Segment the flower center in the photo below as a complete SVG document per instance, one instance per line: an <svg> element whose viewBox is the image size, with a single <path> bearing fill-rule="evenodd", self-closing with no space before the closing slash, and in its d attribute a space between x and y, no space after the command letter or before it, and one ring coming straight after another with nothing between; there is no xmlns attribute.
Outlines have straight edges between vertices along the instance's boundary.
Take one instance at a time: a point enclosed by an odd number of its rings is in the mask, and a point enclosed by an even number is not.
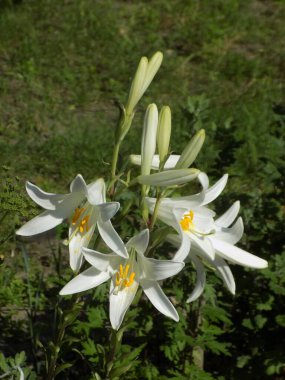
<svg viewBox="0 0 285 380"><path fill-rule="evenodd" d="M184 232L185 231L189 231L194 229L194 222L193 224L194 213L191 209L189 212L190 213L184 214L183 218L179 222Z"/></svg>
<svg viewBox="0 0 285 380"><path fill-rule="evenodd" d="M129 276L128 277L130 265L128 263L124 268L122 264L120 264L119 269L120 270L116 272L116 286L122 288L120 287L126 288L124 287L129 287L133 284L135 276L135 272L131 272Z"/></svg>
<svg viewBox="0 0 285 380"><path fill-rule="evenodd" d="M78 228L81 234L84 232L84 229L87 233L89 229L88 222L90 218L90 217L88 214L81 219L77 228L76 230L77 232ZM75 210L74 214L71 221L72 225L76 225L79 220L85 211L85 209L84 207L80 208L78 206Z"/></svg>

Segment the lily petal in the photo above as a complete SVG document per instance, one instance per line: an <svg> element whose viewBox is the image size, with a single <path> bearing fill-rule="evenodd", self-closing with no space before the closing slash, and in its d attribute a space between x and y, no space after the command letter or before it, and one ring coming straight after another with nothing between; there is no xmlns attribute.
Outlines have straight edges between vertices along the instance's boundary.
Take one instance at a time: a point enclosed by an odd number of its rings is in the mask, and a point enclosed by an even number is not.
<svg viewBox="0 0 285 380"><path fill-rule="evenodd" d="M196 236L194 233L191 233L191 241L192 245L191 249L194 248L198 251L201 251L201 256L203 256L207 257L211 260L213 260L215 257L215 251L211 240L206 237L206 238Z"/></svg>
<svg viewBox="0 0 285 380"><path fill-rule="evenodd" d="M147 229L145 229L135 236L130 239L126 245L129 248L133 247L140 255L143 255L147 248L149 241L149 230Z"/></svg>
<svg viewBox="0 0 285 380"><path fill-rule="evenodd" d="M73 193L64 199L55 210L49 210L42 213L29 221L24 225L17 231L17 235L26 236L30 236L42 233L51 229L62 223L64 219L68 218L73 212L82 199L82 195L79 193Z"/></svg>
<svg viewBox="0 0 285 380"><path fill-rule="evenodd" d="M107 202L109 203L105 203L99 204L95 207L99 210L101 219L104 223L105 222L109 220L116 214L120 207L120 203L118 202Z"/></svg>
<svg viewBox="0 0 285 380"><path fill-rule="evenodd" d="M230 244L235 244L242 238L244 230L243 222L241 216L231 228L222 228L216 231L215 235L214 233L214 238L224 241ZM211 235L209 238L211 239Z"/></svg>
<svg viewBox="0 0 285 380"><path fill-rule="evenodd" d="M164 166L164 170L171 169L173 169L178 161L180 157L180 155L170 155L166 161ZM154 170L158 170L160 162L159 155L154 155L152 161L151 168ZM141 165L141 155L130 155L130 160L133 164L137 165Z"/></svg>
<svg viewBox="0 0 285 380"><path fill-rule="evenodd" d="M175 275L180 272L183 268L185 264L181 262L170 260L159 260L151 258L142 257L138 257L139 262L146 278L148 279L157 281L165 279Z"/></svg>
<svg viewBox="0 0 285 380"><path fill-rule="evenodd" d="M111 273L100 271L93 267L86 270L78 275L65 285L61 291L60 290L60 295L67 295L77 293L88 290L97 286L107 281L111 277Z"/></svg>
<svg viewBox="0 0 285 380"><path fill-rule="evenodd" d="M92 183L87 186L87 197L90 204L94 205L98 205L102 203L105 203L106 201L105 191L106 191L105 187L105 183L103 179L101 178L99 178L99 179Z"/></svg>
<svg viewBox="0 0 285 380"><path fill-rule="evenodd" d="M120 237L113 227L111 222L109 221L103 222L99 217L98 224L97 222L99 232L102 238L109 248L115 253L125 258L128 258L128 253L124 244Z"/></svg>
<svg viewBox="0 0 285 380"><path fill-rule="evenodd" d="M211 240L214 247L220 256L229 261L236 264L241 265L252 268L260 268L258 269L266 268L268 265L267 261L260 258L248 252L226 242L216 239L212 237Z"/></svg>
<svg viewBox="0 0 285 380"><path fill-rule="evenodd" d="M44 192L44 191L35 185L30 182L26 182L26 190L31 199L40 206L48 210L55 210L58 206L68 195L69 194L57 194Z"/></svg>
<svg viewBox="0 0 285 380"><path fill-rule="evenodd" d="M96 226L97 218L95 207L90 205L87 200L83 208L83 212L80 218L76 222L71 221L69 228L69 243L70 263L70 267L74 272L78 272L83 262L82 247L87 247L93 235ZM80 223L85 219L85 224L82 226Z"/></svg>
<svg viewBox="0 0 285 380"><path fill-rule="evenodd" d="M109 310L111 325L114 330L118 330L122 323L125 315L135 296L139 285L136 279L131 286L120 290L115 294L115 279L111 280L110 297L110 310Z"/></svg>
<svg viewBox="0 0 285 380"><path fill-rule="evenodd" d="M216 219L215 224L218 226L223 227L227 227L231 225L236 218L239 212L240 206L240 202L238 201L236 201L223 215Z"/></svg>
<svg viewBox="0 0 285 380"><path fill-rule="evenodd" d="M71 183L70 186L70 190L72 193L77 192L82 193L85 195L87 195L87 186L85 181L81 174L78 174Z"/></svg>
<svg viewBox="0 0 285 380"><path fill-rule="evenodd" d="M179 321L179 317L177 312L172 304L166 296L157 282L152 280L151 280L144 279L140 281L141 286L144 292L156 309L166 316L171 318L177 322Z"/></svg>
<svg viewBox="0 0 285 380"><path fill-rule="evenodd" d="M211 263L216 269L219 275L230 292L234 295L235 293L236 288L235 281L233 275L229 266L223 259L216 256L212 263Z"/></svg>
<svg viewBox="0 0 285 380"><path fill-rule="evenodd" d="M175 254L172 260L177 261L184 261L188 255L190 251L191 246L191 242L189 238L186 234L182 233L180 234L181 238L180 240L178 235L171 235L171 236L175 236L173 244L176 246L177 246L177 242L179 248L177 252ZM181 243L179 247L179 239Z"/></svg>
<svg viewBox="0 0 285 380"><path fill-rule="evenodd" d="M203 264L201 262L196 256L191 254L189 258L193 264L193 265L196 270L196 283L194 288L191 294L188 298L186 302L189 303L194 301L200 297L204 290L206 281L206 276Z"/></svg>
<svg viewBox="0 0 285 380"><path fill-rule="evenodd" d="M109 267L115 270L119 265L122 260L118 255L108 254L104 254L84 247L83 249L82 247L82 252L85 258L92 266L101 271L107 271Z"/></svg>
<svg viewBox="0 0 285 380"><path fill-rule="evenodd" d="M198 179L202 186L203 190L207 190L209 187L209 179L206 173L202 172L200 172L198 176Z"/></svg>
<svg viewBox="0 0 285 380"><path fill-rule="evenodd" d="M203 201L202 205L204 205L208 204L217 198L221 193L224 189L226 185L228 178L228 174L225 174L220 180L216 182L213 186L206 190L205 195L204 201Z"/></svg>

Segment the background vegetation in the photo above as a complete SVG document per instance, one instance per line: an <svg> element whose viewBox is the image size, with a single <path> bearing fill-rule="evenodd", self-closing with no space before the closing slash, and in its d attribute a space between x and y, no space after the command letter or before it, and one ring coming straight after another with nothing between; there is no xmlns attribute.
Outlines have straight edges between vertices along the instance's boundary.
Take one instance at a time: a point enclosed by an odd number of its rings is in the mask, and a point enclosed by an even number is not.
<svg viewBox="0 0 285 380"><path fill-rule="evenodd" d="M121 363L128 358L137 358L134 366L124 375L123 379L285 379L284 330L285 326L284 173L284 140L285 110L284 87L285 57L285 3L281 0L126 1L112 0L97 1L89 0L0 0L0 177L0 252L1 256L0 279L0 374L10 372L10 378L19 378L18 364L29 379L41 379L44 373L44 353L56 322L55 305L62 303L57 292L69 277L66 248L61 244L64 228L35 239L15 239L15 230L39 211L24 192L24 181L28 179L49 191L65 193L67 185L78 172L89 181L108 172L112 151L112 139L118 115L117 102L125 102L130 81L140 57L161 50L164 54L163 66L139 106L132 129L123 146L121 160L126 160L129 153L138 153L143 114L148 102L171 105L173 116L172 150L179 153L194 131L202 127L206 129L207 139L196 165L207 172L214 181L227 171L230 176L229 184L216 206L216 212L222 212L239 198L241 202L246 234L240 246L269 261L269 268L260 272L233 267L237 285L237 296L231 297L210 270L205 296L192 304L184 305L194 280L194 274L190 266L183 276L165 283L166 292L172 296L182 320L177 324L160 315L145 299L127 315L131 328L124 336ZM68 339L61 353L62 370L59 379L87 378L104 366L101 360L108 345L107 287L101 286L92 294L82 299L85 305L68 329ZM128 232L132 225L131 217L118 227ZM198 361L204 352L204 363Z"/></svg>

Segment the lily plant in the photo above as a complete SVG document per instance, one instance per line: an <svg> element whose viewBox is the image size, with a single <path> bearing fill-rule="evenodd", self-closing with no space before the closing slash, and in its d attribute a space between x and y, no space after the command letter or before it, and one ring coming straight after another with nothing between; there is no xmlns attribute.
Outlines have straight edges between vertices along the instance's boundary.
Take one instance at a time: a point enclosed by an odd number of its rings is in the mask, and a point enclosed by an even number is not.
<svg viewBox="0 0 285 380"><path fill-rule="evenodd" d="M118 202L106 202L105 183L103 179L99 179L88 185L79 173L71 183L69 194L60 194L48 193L28 181L26 187L27 192L33 201L46 210L28 222L17 231L17 234L23 236L30 236L42 233L54 228L65 220L69 220L69 234L68 241L70 257L70 267L74 272L78 272L83 262L82 247L87 247L93 235L96 225L102 238L111 248L117 254L125 258L128 257L127 251L121 239L113 227L110 220L116 213L120 207Z"/></svg>
<svg viewBox="0 0 285 380"><path fill-rule="evenodd" d="M130 256L126 259L119 256L115 253L105 254L87 248L83 248L83 254L85 258L92 266L78 275L69 282L64 287L60 292L61 295L73 294L91 289L111 279L110 290L109 294L110 298L110 307L109 311L111 326L117 331L120 327L126 312L131 304L135 296L139 286L157 310L176 321L180 320L178 314L174 307L162 290L158 282L174 275L181 271L184 266L183 262L171 260L160 260L149 258L144 255L147 249L149 241L149 230L145 229L137 235L129 240L125 247Z"/></svg>

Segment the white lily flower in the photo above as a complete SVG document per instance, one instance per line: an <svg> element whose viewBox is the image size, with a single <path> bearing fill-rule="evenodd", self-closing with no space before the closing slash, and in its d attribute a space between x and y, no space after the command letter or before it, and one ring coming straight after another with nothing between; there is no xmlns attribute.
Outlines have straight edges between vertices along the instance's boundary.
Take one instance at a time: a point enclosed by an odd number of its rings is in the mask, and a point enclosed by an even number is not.
<svg viewBox="0 0 285 380"><path fill-rule="evenodd" d="M197 275L196 284L192 293L186 301L191 302L197 299L202 293L204 289L206 279L204 267L201 259L205 260L209 265L215 269L230 292L235 295L236 286L235 281L229 266L225 260L232 264L236 264L251 268L260 269L266 268L268 264L266 260L260 258L234 245L241 239L244 230L241 216L233 223L237 216L240 208L240 204L238 200L220 217L214 223L213 233L204 238L209 241L215 252L215 257L212 258L204 254L204 251L198 246L192 246L187 256L185 261L191 261L196 269ZM170 241L176 246L181 245L179 235L177 235L170 237ZM174 256L174 260L180 259Z"/></svg>
<svg viewBox="0 0 285 380"><path fill-rule="evenodd" d="M183 261L189 253L191 244L200 248L210 259L214 259L215 254L214 249L210 241L204 238L213 232L215 212L204 206L216 199L223 190L227 182L228 176L224 175L216 184L209 188L208 176L204 173L200 173L198 177L203 189L200 193L190 196L171 198L166 198L162 199L158 208L157 217L165 223L173 227L178 233L181 238L181 246L176 255L177 261ZM153 213L156 202L156 198L146 198L146 203L149 207L150 213Z"/></svg>
<svg viewBox="0 0 285 380"><path fill-rule="evenodd" d="M120 206L118 202L110 202L106 203L105 188L105 184L103 179L99 179L87 186L81 175L77 175L70 185L70 194L60 194L46 193L38 187L29 182L26 183L26 189L29 195L37 204L46 209L43 213L29 221L16 232L20 236L32 236L49 230L60 224L66 219L70 219L69 236L70 265L73 271L77 272L82 264L83 256L81 251L82 247L87 247L97 224L100 235L105 242L114 252L123 257L128 257L126 249L121 239L113 227L110 220L116 213Z"/></svg>
<svg viewBox="0 0 285 380"><path fill-rule="evenodd" d="M158 282L176 274L184 268L184 263L171 260L158 260L143 256L146 250L149 242L149 230L146 229L128 241L126 247L129 253L129 258L125 259L114 254L104 254L83 247L83 253L85 258L92 266L71 280L60 292L61 295L73 294L91 289L111 279L110 296L110 319L113 329L118 330L128 309L132 302L140 285L144 292L151 302L160 312L176 321L180 320L177 312L162 290Z"/></svg>
<svg viewBox="0 0 285 380"><path fill-rule="evenodd" d="M142 57L137 70L130 89L129 96L126 107L127 114L132 114L134 109L141 98L149 86L151 82L156 74L162 62L163 58L163 54L160 52L156 52L148 62L147 57Z"/></svg>

